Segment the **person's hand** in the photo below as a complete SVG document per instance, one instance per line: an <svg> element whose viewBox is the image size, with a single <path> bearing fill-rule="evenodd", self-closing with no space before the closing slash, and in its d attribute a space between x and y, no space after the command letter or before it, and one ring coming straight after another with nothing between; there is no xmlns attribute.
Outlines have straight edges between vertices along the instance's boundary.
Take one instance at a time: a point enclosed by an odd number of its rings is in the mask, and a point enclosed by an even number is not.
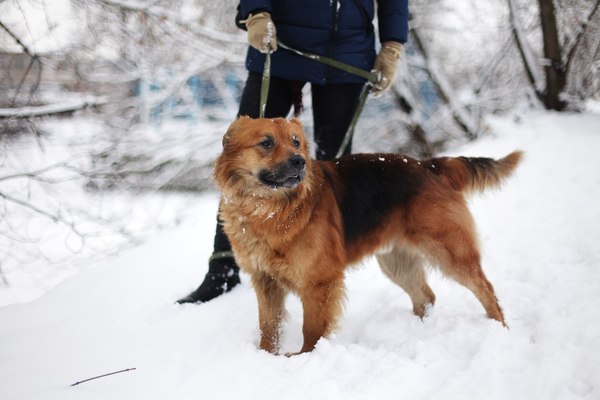
<svg viewBox="0 0 600 400"><path fill-rule="evenodd" d="M248 41L250 45L262 53L266 53L268 50L275 51L277 48L276 33L276 29L269 13L267 12L261 12L256 14L251 14L245 22L246 22Z"/></svg>
<svg viewBox="0 0 600 400"><path fill-rule="evenodd" d="M376 96L380 95L392 85L396 73L398 61L399 61L403 48L401 43L393 41L388 41L383 43L380 51L375 61L374 67L374 71L380 74L380 80L373 85L374 88L372 93Z"/></svg>

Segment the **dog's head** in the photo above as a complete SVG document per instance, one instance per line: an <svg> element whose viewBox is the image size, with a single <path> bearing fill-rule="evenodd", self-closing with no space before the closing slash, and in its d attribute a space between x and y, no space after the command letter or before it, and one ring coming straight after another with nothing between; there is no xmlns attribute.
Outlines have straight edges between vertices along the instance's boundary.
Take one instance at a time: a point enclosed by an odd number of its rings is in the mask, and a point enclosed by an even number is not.
<svg viewBox="0 0 600 400"><path fill-rule="evenodd" d="M305 186L310 163L309 152L306 140L301 123L295 119L289 121L283 118L269 119L253 119L246 117L241 117L231 124L223 138L223 152L216 160L214 176L216 184L224 195L229 198L250 195L272 196L280 193L288 196L293 193L299 192Z"/></svg>

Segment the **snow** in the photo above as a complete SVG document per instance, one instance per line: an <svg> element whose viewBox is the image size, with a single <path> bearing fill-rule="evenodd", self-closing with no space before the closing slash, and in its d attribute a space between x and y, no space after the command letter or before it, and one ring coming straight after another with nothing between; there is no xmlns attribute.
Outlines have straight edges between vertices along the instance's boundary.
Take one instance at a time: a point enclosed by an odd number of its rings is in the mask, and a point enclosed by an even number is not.
<svg viewBox="0 0 600 400"><path fill-rule="evenodd" d="M432 271L429 279L438 301L423 321L413 315L408 295L384 278L372 259L347 274L348 298L341 327L335 335L319 342L314 352L290 358L273 356L257 349L258 336L256 300L246 275L241 286L213 301L202 305L174 305L174 300L196 287L204 275L211 250L218 196L214 193L200 196L186 212L187 220L177 228L157 234L142 245L106 259L69 278L33 302L0 307L0 398L25 400L112 399L388 399L600 399L600 322L597 315L600 305L600 171L597 150L600 146L600 116L593 114L538 113L490 121L494 133L448 153L454 155L500 157L517 148L526 151L526 158L516 175L500 189L470 201L481 236L485 272L494 285L510 329L486 318L480 305L468 290ZM301 304L292 296L287 303L290 314L284 329L283 352L296 351L301 345ZM137 369L70 387L76 381L128 368Z"/></svg>

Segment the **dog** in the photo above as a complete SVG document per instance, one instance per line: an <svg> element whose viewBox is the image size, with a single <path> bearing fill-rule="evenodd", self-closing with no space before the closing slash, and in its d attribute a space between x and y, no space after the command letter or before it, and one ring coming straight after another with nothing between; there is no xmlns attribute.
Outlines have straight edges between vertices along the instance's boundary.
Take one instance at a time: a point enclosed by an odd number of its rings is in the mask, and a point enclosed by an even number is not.
<svg viewBox="0 0 600 400"><path fill-rule="evenodd" d="M296 293L303 305L303 345L298 354L312 351L319 339L331 333L339 323L345 297L344 280L345 270L367 256L375 255L384 274L410 295L414 314L423 318L427 308L435 303L435 295L427 283L424 267L426 261L472 291L483 306L488 317L507 326L492 285L482 271L474 221L468 209L464 194L497 186L512 173L523 157L522 152L516 151L501 159L456 157L431 158L421 161L398 154L356 154L329 161L312 160L301 123L295 119L255 119L240 117L230 125L223 138L223 149L214 165L214 181L221 193L219 215L239 266L250 275L258 303L261 349L278 355L281 324L285 314L284 303L287 292Z"/></svg>

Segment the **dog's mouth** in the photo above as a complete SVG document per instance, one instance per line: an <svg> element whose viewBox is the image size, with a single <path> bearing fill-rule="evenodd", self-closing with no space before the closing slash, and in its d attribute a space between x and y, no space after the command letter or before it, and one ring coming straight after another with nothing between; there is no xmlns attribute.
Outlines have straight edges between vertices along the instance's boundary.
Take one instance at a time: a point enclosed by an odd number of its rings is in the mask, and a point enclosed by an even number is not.
<svg viewBox="0 0 600 400"><path fill-rule="evenodd" d="M268 186L273 189L281 189L279 188L291 189L296 188L304 179L306 172L306 162L305 158L298 154L294 154L288 159L277 164L269 169L262 169L258 175L260 182Z"/></svg>
<svg viewBox="0 0 600 400"><path fill-rule="evenodd" d="M259 178L262 183L274 189L285 188L292 189L299 185L303 181L305 174L305 170L288 173L283 174L272 171L264 170L259 173Z"/></svg>

